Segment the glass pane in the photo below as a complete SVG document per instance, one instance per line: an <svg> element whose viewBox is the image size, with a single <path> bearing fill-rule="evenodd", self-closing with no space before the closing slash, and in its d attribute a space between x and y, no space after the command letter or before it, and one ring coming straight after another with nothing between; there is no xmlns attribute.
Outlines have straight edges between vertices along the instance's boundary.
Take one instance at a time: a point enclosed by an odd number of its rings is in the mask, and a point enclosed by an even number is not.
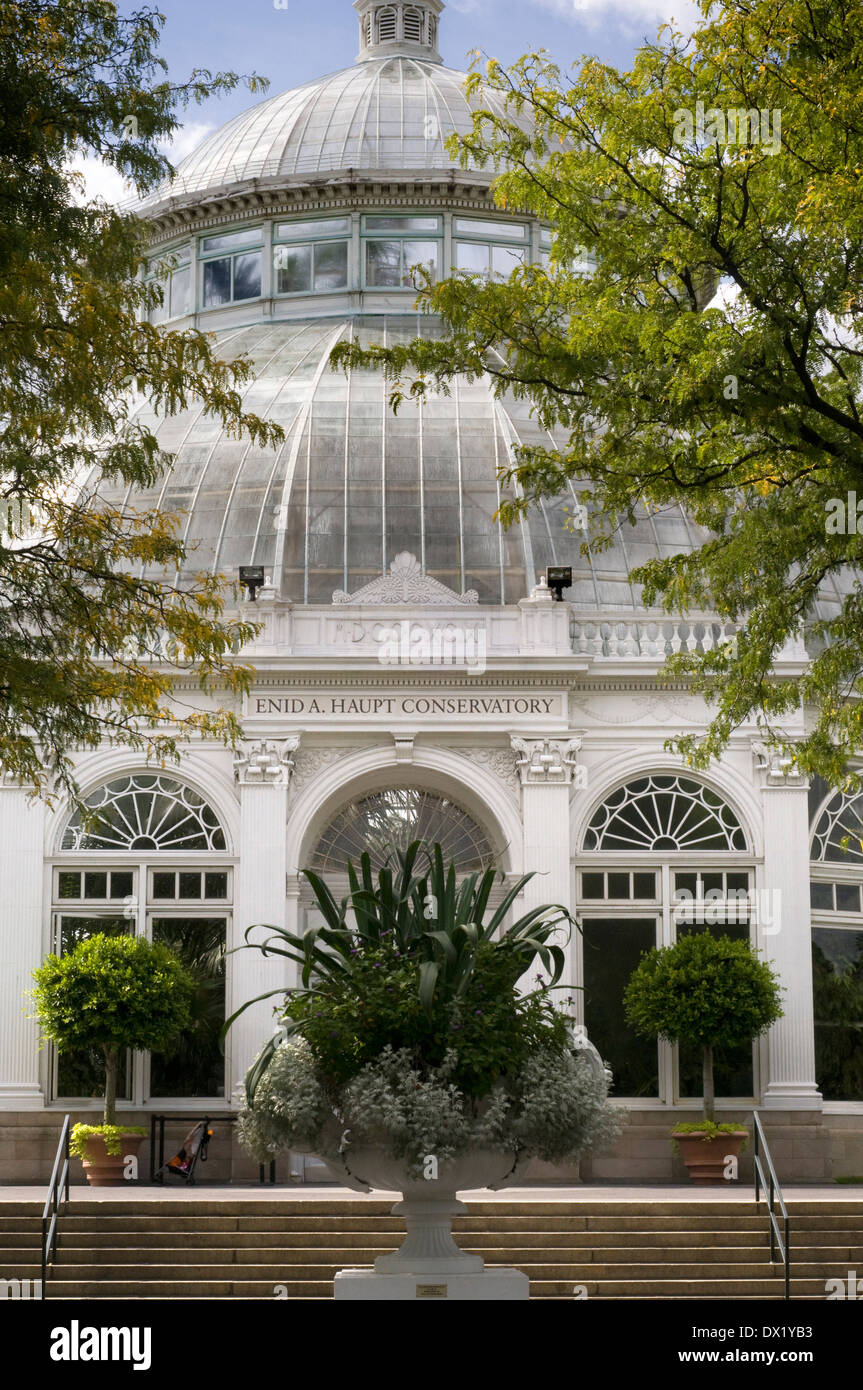
<svg viewBox="0 0 863 1390"><path fill-rule="evenodd" d="M368 241L366 245L366 281L368 285L398 287L401 283L401 241Z"/></svg>
<svg viewBox="0 0 863 1390"><path fill-rule="evenodd" d="M77 872L60 871L58 875L58 899L79 899L81 895L81 874Z"/></svg>
<svg viewBox="0 0 863 1390"><path fill-rule="evenodd" d="M749 874L745 872L731 872L726 875L726 889L729 895L733 892L748 892L749 884Z"/></svg>
<svg viewBox="0 0 863 1390"><path fill-rule="evenodd" d="M656 896L655 874L648 872L636 872L634 875L634 886L633 897L637 899L648 899L653 900Z"/></svg>
<svg viewBox="0 0 863 1390"><path fill-rule="evenodd" d="M196 982L192 1025L180 1035L170 1050L151 1054L151 1075L150 1092L153 1097L223 1097L225 1093L225 1059L219 1048L219 1034L225 1018L225 954L226 926L224 918L167 918L152 920L152 938L173 949L194 976Z"/></svg>
<svg viewBox="0 0 863 1390"><path fill-rule="evenodd" d="M810 901L812 909L827 910L833 910L833 884L813 882L810 885Z"/></svg>
<svg viewBox="0 0 863 1390"><path fill-rule="evenodd" d="M592 873L582 873L582 898L587 900L594 899L604 899L604 874L600 872Z"/></svg>
<svg viewBox="0 0 863 1390"><path fill-rule="evenodd" d="M201 250L207 252L232 249L236 247L260 243L262 236L261 228L254 228L232 233L219 234L202 239Z"/></svg>
<svg viewBox="0 0 863 1390"><path fill-rule="evenodd" d="M133 872L112 872L111 877L111 898L120 898L131 897L133 893L134 878Z"/></svg>
<svg viewBox="0 0 863 1390"><path fill-rule="evenodd" d="M507 278L511 275L516 266L524 263L525 253L523 248L500 246L492 246L492 270L495 275Z"/></svg>
<svg viewBox="0 0 863 1390"><path fill-rule="evenodd" d="M456 265L457 269L472 273L488 273L489 267L489 247L483 243L456 242Z"/></svg>
<svg viewBox="0 0 863 1390"><path fill-rule="evenodd" d="M253 252L234 257L234 269L233 296L234 300L241 300L259 297L261 292L261 252Z"/></svg>
<svg viewBox="0 0 863 1390"><path fill-rule="evenodd" d="M174 272L171 278L171 291L170 313L172 317L184 315L191 311L191 267L187 266Z"/></svg>
<svg viewBox="0 0 863 1390"><path fill-rule="evenodd" d="M176 892L176 874L172 871L161 871L153 873L153 887L152 891L154 899L174 899Z"/></svg>
<svg viewBox="0 0 863 1390"><path fill-rule="evenodd" d="M364 217L363 222L364 229L369 231L434 232L440 230L440 221L437 216L383 216L373 215Z"/></svg>
<svg viewBox="0 0 863 1390"><path fill-rule="evenodd" d="M433 273L436 277L438 268L439 243L432 241L405 240L403 244L404 252L404 275L403 282L405 286L419 284L419 277L412 273L412 267L420 265Z"/></svg>
<svg viewBox="0 0 863 1390"><path fill-rule="evenodd" d="M276 287L278 293L296 293L309 291L311 287L312 245L304 245L293 247L276 247L274 251L274 263L276 268L277 282Z"/></svg>
<svg viewBox="0 0 863 1390"><path fill-rule="evenodd" d="M84 872L84 898L89 899L106 899L108 895L108 878L106 872Z"/></svg>
<svg viewBox="0 0 863 1390"><path fill-rule="evenodd" d="M179 899L201 899L201 872L179 872Z"/></svg>
<svg viewBox="0 0 863 1390"><path fill-rule="evenodd" d="M456 217L454 221L454 228L456 232L472 236L503 238L510 240L524 241L526 236L526 228L523 224L511 223L504 221L479 220Z"/></svg>
<svg viewBox="0 0 863 1390"><path fill-rule="evenodd" d="M656 944L656 925L652 919L619 919L585 920L583 924L584 990L585 1023L589 1037L614 1073L613 1094L619 1097L658 1096L658 1048L655 1042L637 1036L624 1020L623 992L642 955Z"/></svg>
<svg viewBox="0 0 863 1390"><path fill-rule="evenodd" d="M350 218L335 218L334 219L306 220L293 223L283 223L278 225L276 229L276 236L280 238L309 237L322 237L347 233L350 231Z"/></svg>
<svg viewBox="0 0 863 1390"><path fill-rule="evenodd" d="M863 931L814 928L812 949L815 1032L816 1078L825 1100L863 1101Z"/></svg>
<svg viewBox="0 0 863 1390"><path fill-rule="evenodd" d="M854 884L836 883L836 910L841 911L847 911L856 913L860 911L860 885Z"/></svg>
<svg viewBox="0 0 863 1390"><path fill-rule="evenodd" d="M714 1053L714 1087L717 1096L752 1096L754 1091L753 1048L749 1042L736 1047L717 1048ZM703 1090L702 1054L698 1048L681 1046L679 1048L679 1094L681 1098L701 1098ZM749 929L747 921L713 923L708 921L706 926L702 924L677 924L677 940L696 931L708 930L715 938L727 936L734 940L749 940Z"/></svg>
<svg viewBox="0 0 863 1390"><path fill-rule="evenodd" d="M224 258L205 263L203 273L203 302L205 307L217 306L230 302L230 258Z"/></svg>
<svg viewBox="0 0 863 1390"><path fill-rule="evenodd" d="M227 899L228 872L206 872L205 877L205 898L210 899Z"/></svg>
<svg viewBox="0 0 863 1390"><path fill-rule="evenodd" d="M347 284L348 247L347 242L316 243L314 265L314 287L316 291L321 291L344 288Z"/></svg>
<svg viewBox="0 0 863 1390"><path fill-rule="evenodd" d="M153 306L150 315L150 321L155 324L163 322L168 318L168 308L169 292L166 279L160 279L154 283L158 284L162 291L162 302Z"/></svg>
<svg viewBox="0 0 863 1390"><path fill-rule="evenodd" d="M103 1054L99 1048L69 1050L58 1055L58 1097L103 1098L105 1089L105 1075ZM94 916L90 917L65 917L61 918L60 943L60 954L65 954L82 941L97 933L113 936L132 932L133 925L122 917ZM130 1071L127 1052L123 1052L119 1060L117 1083L117 1098L128 1099Z"/></svg>
<svg viewBox="0 0 863 1390"><path fill-rule="evenodd" d="M630 876L628 872L625 873L609 873L608 878L608 897L614 899L629 899L630 895Z"/></svg>

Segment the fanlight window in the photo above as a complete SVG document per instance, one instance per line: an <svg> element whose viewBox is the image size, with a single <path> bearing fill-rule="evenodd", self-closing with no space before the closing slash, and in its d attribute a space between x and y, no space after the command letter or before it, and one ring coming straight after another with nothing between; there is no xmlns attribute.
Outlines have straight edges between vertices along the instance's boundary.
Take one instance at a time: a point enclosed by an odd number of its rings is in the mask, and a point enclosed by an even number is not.
<svg viewBox="0 0 863 1390"><path fill-rule="evenodd" d="M357 862L363 852L369 852L374 869L382 867L395 850L403 849L416 840L441 844L445 859L454 861L459 870L468 871L488 867L494 860L494 852L485 834L465 811L447 798L415 788L400 788L374 793L355 800L340 811L319 840L308 866L318 871L344 871L347 860Z"/></svg>
<svg viewBox="0 0 863 1390"><path fill-rule="evenodd" d="M841 862L860 867L863 862L863 793L852 796L837 791L824 808L818 820L813 836L811 859L815 861Z"/></svg>
<svg viewBox="0 0 863 1390"><path fill-rule="evenodd" d="M693 779L671 774L646 776L630 782L611 794L592 816L583 845L586 850L711 851L747 851L746 836L735 813L716 793Z"/></svg>
<svg viewBox="0 0 863 1390"><path fill-rule="evenodd" d="M109 782L90 795L85 802L90 814L85 820L80 811L74 813L65 831L62 846L63 850L181 851L226 850L225 836L215 812L198 793L173 778L160 774L132 774Z"/></svg>

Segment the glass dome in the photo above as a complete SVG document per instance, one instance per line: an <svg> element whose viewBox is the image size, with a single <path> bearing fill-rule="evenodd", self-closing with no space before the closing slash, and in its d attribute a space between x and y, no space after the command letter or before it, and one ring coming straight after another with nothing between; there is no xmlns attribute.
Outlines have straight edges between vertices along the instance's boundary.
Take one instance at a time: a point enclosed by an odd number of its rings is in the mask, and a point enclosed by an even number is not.
<svg viewBox="0 0 863 1390"><path fill-rule="evenodd" d="M327 361L334 344L348 336L390 343L434 330L432 320L416 316L398 315L249 325L218 340L233 353L246 353L258 366L245 392L245 407L284 426L286 438L277 453L229 438L200 408L160 420L144 405L139 411L174 460L157 489L147 494L119 494L103 481L99 494L112 502L184 511L190 570L236 571L241 564L263 565L284 597L303 603L331 603L336 590L352 593L386 572L395 556L406 551L416 556L425 572L459 594L475 589L482 604L513 603L526 596L547 564L573 565L570 601L586 609L634 610L639 594L627 578L628 570L652 557L671 555L701 542L701 535L679 508L642 518L619 532L614 547L586 560L579 555L584 533L566 529L576 510L577 492L533 510L527 523L505 531L492 518L500 502L497 469L508 462L513 445L548 442L523 401L493 399L491 379L456 383L452 393L419 406L407 401L394 416L388 404L388 386L380 371L333 372Z"/></svg>

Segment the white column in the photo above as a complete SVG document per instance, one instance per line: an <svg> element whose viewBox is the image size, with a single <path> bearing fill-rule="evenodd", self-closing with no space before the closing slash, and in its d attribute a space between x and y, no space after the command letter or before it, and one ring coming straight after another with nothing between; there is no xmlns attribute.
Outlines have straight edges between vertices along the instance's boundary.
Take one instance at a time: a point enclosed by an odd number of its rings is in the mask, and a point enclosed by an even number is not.
<svg viewBox="0 0 863 1390"><path fill-rule="evenodd" d="M39 1081L39 1048L38 1027L25 1016L30 1011L23 994L33 987L31 973L43 959L43 853L44 803L28 801L28 791L13 785L1 785L0 790L0 843L4 847L0 860L0 1110L43 1109L44 1100Z"/></svg>
<svg viewBox="0 0 863 1390"><path fill-rule="evenodd" d="M291 754L298 744L298 739L273 741L247 741L235 763L241 798L239 862L236 879L232 946L242 946L247 928L257 924L286 927L286 829L288 781L292 765ZM272 1009L280 1003L278 995L253 1005L234 1023L228 1035L232 1097L243 1082L250 1063L276 1027ZM269 990L288 988L290 963L280 956L265 956L257 950L243 949L230 957L232 971L231 1010ZM265 940L265 931L253 933L254 940Z"/></svg>
<svg viewBox="0 0 863 1390"><path fill-rule="evenodd" d="M511 740L522 784L522 801L525 872L537 871L525 889L521 906L523 912L539 906L560 904L572 912L570 858L570 795L580 738L570 737L526 740L513 736ZM560 985L572 986L575 981L573 963L574 943L571 939L566 947L567 963Z"/></svg>
<svg viewBox="0 0 863 1390"><path fill-rule="evenodd" d="M815 1068L809 875L808 783L797 773L791 758L754 745L762 787L764 862L759 903L758 946L763 957L771 961L785 989L782 998L783 1016L768 1034L769 1080L762 1096L764 1108L819 1110L823 1101L816 1082Z"/></svg>

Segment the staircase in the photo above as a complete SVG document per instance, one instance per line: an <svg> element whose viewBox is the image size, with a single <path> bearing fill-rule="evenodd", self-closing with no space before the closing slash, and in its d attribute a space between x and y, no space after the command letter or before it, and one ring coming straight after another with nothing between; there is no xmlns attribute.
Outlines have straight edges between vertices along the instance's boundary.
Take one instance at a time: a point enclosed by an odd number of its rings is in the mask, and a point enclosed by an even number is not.
<svg viewBox="0 0 863 1390"><path fill-rule="evenodd" d="M49 1276L50 1299L155 1298L332 1299L334 1274L341 1268L365 1266L400 1243L404 1223L389 1214L393 1199L362 1201L337 1198L244 1200L242 1196L214 1200L190 1195L186 1200L169 1202L147 1197L116 1202L75 1199L61 1220L57 1262ZM782 1299L783 1267L769 1263L767 1216L749 1198L722 1202L649 1200L590 1200L472 1201L454 1228L459 1245L494 1265L514 1265L530 1277L532 1299L568 1299L579 1297L625 1299ZM825 1281L855 1270L863 1285L863 1200L791 1201L792 1298L825 1298ZM20 1202L0 1204L0 1278L39 1278L40 1204Z"/></svg>

